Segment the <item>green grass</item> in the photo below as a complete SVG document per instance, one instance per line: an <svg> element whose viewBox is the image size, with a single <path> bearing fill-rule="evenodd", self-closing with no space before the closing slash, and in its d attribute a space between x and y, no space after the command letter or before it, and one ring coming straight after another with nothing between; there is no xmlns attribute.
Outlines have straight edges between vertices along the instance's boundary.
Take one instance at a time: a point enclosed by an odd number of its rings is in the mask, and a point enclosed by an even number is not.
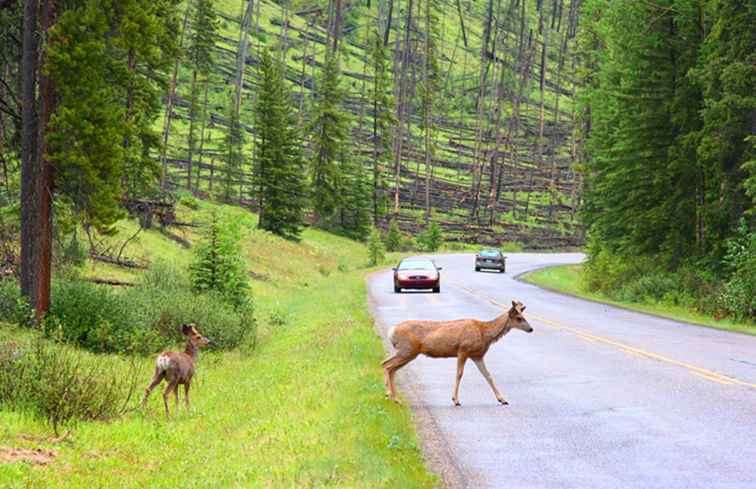
<svg viewBox="0 0 756 489"><path fill-rule="evenodd" d="M68 441L56 444L43 441L51 436L50 428L29 415L0 409L0 446L50 448L59 452L50 465L36 468L22 463L0 464L0 487L151 487L383 487L424 488L437 486L439 480L425 468L409 410L384 400L380 363L384 354L367 311L365 283L367 253L361 244L316 230L306 230L300 243L289 242L254 229L255 216L241 209L202 203L198 211L181 210L181 220L203 220L214 207L241 226L244 252L257 279L251 281L261 337L256 350L203 354L199 361L197 380L192 390L192 413L165 420L159 389L154 392L145 412L134 411L110 423L80 423ZM191 258L191 251L180 247L156 231L145 231L127 250L127 256L172 260L185 265ZM134 279L138 272L118 270L109 265L89 263L86 274ZM153 358L143 358L144 385L148 384ZM134 223L124 222L114 242L133 231ZM195 241L197 230L186 231L187 240Z"/></svg>
<svg viewBox="0 0 756 489"><path fill-rule="evenodd" d="M720 329L756 335L756 325L738 322L725 318L719 319L693 311L685 307L658 302L646 302L642 303L616 300L605 295L587 290L582 283L582 265L564 265L545 268L527 274L521 277L525 281L545 288L604 303L610 304L675 320L687 322Z"/></svg>

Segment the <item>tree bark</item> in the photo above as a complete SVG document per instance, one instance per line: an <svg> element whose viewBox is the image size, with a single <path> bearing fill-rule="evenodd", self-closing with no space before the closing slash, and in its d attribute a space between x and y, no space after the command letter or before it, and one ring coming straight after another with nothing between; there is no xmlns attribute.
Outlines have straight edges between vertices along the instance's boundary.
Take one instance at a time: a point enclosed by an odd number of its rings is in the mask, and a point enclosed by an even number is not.
<svg viewBox="0 0 756 489"><path fill-rule="evenodd" d="M21 66L22 84L22 148L20 216L21 220L21 243L20 286L22 295L27 296L34 306L36 282L35 278L37 266L36 262L39 252L35 233L38 227L38 200L36 183L38 179L37 142L37 79L39 68L39 46L37 17L39 5L37 0L25 0L24 4L22 62Z"/></svg>
<svg viewBox="0 0 756 489"><path fill-rule="evenodd" d="M234 105L234 110L237 115L240 113L240 107L243 84L244 70L246 59L247 44L249 27L250 27L254 4L254 0L248 0L246 9L242 21L238 48L237 51L237 58Z"/></svg>
<svg viewBox="0 0 756 489"><path fill-rule="evenodd" d="M175 63L169 87L169 91L167 96L162 137L162 146L160 151L161 165L161 177L160 184L161 188L165 189L167 174L167 147L172 117L173 102L174 101L181 58L177 57ZM191 3L187 3L184 14L181 32L179 42L179 47L183 47L183 39L188 23Z"/></svg>

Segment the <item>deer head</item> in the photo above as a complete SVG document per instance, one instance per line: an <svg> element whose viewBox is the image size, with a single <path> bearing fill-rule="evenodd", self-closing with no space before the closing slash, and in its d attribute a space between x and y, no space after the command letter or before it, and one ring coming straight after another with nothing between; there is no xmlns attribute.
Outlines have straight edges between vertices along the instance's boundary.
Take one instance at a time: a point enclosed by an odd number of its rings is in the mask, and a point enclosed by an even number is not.
<svg viewBox="0 0 756 489"><path fill-rule="evenodd" d="M512 307L509 311L508 316L509 314L508 324L510 328L519 329L525 332L529 333L533 332L533 329L525 318L522 314L526 307L521 302L512 300Z"/></svg>
<svg viewBox="0 0 756 489"><path fill-rule="evenodd" d="M196 348L203 347L209 344L210 340L203 336L201 334L196 328L196 326L193 322L188 324L182 324L181 327L182 334L187 337L187 340Z"/></svg>

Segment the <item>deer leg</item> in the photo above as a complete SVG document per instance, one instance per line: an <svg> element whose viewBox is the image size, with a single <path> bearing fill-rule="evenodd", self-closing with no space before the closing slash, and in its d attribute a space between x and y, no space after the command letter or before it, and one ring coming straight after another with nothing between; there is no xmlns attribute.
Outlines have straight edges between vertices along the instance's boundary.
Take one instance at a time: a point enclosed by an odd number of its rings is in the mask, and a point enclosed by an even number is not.
<svg viewBox="0 0 756 489"><path fill-rule="evenodd" d="M456 380L452 400L455 406L459 406L461 405L459 401L458 394L460 382L462 378L465 364L467 357L460 353L457 358L457 367Z"/></svg>
<svg viewBox="0 0 756 489"><path fill-rule="evenodd" d="M178 391L179 387L178 382L174 387L173 391L175 402L174 401L175 408L174 412L178 415L179 413L179 396Z"/></svg>
<svg viewBox="0 0 756 489"><path fill-rule="evenodd" d="M493 378L487 369L487 368L482 357L473 360L480 372L486 380L493 391L498 402L504 405L508 405L508 403L501 394L496 387Z"/></svg>
<svg viewBox="0 0 756 489"><path fill-rule="evenodd" d="M157 369L149 386L145 389L145 393L141 403L142 408L144 408L148 398L156 386L161 383L165 375L164 371L159 371Z"/></svg>
<svg viewBox="0 0 756 489"><path fill-rule="evenodd" d="M184 385L185 399L185 405L187 413L188 415L190 412L190 403L189 398L190 382L187 381Z"/></svg>
<svg viewBox="0 0 756 489"><path fill-rule="evenodd" d="M172 390L175 390L177 387L177 381L170 381L163 393L163 397L166 414L166 418L170 418L169 409L168 398Z"/></svg>
<svg viewBox="0 0 756 489"><path fill-rule="evenodd" d="M396 355L385 362L384 363L384 370L387 380L387 394L389 398L398 403L400 403L396 391L394 380L395 373L402 367L414 359L418 355L413 355L409 357L403 357Z"/></svg>

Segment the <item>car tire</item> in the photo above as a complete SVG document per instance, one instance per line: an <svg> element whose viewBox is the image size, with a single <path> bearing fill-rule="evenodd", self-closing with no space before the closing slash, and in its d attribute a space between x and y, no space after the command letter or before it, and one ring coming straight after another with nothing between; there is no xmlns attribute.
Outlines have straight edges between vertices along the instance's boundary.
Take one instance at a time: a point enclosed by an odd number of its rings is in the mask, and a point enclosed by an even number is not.
<svg viewBox="0 0 756 489"><path fill-rule="evenodd" d="M476 272L479 272L481 270L480 267L476 266L475 269Z"/></svg>
<svg viewBox="0 0 756 489"><path fill-rule="evenodd" d="M401 288L395 285L394 286L394 292L397 293L401 293Z"/></svg>
<svg viewBox="0 0 756 489"><path fill-rule="evenodd" d="M433 293L440 293L440 286L438 286L433 288Z"/></svg>

